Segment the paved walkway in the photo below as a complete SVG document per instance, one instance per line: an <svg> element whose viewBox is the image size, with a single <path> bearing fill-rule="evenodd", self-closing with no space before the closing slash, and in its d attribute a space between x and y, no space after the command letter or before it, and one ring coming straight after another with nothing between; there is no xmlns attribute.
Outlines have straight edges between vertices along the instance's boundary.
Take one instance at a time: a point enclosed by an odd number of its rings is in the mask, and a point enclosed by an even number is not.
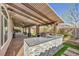
<svg viewBox="0 0 79 59"><path fill-rule="evenodd" d="M64 56L79 56L79 50L73 48L69 48L64 52Z"/></svg>

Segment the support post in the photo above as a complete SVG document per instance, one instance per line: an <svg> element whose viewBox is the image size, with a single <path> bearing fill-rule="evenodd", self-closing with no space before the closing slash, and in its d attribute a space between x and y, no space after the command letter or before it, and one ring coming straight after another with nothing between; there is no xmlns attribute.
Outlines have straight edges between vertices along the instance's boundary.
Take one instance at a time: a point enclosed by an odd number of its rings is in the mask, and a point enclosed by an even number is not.
<svg viewBox="0 0 79 59"><path fill-rule="evenodd" d="M36 36L39 37L39 26L36 26Z"/></svg>
<svg viewBox="0 0 79 59"><path fill-rule="evenodd" d="M54 27L54 35L56 35L57 31L57 26L56 28L57 24L55 22Z"/></svg>
<svg viewBox="0 0 79 59"><path fill-rule="evenodd" d="M28 37L31 37L31 29L32 28L28 27Z"/></svg>
<svg viewBox="0 0 79 59"><path fill-rule="evenodd" d="M2 35L2 22L1 18L2 18L0 14L0 48L2 44L1 45Z"/></svg>

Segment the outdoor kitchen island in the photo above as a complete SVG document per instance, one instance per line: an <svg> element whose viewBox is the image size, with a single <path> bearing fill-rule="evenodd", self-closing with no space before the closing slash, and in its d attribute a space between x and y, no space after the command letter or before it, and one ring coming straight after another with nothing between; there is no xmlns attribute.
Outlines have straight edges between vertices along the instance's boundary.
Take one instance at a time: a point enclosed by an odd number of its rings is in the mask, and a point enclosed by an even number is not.
<svg viewBox="0 0 79 59"><path fill-rule="evenodd" d="M57 48L58 51L58 48L61 44L62 46L63 40L63 36L59 36L55 35L57 36L52 36L48 37L50 36L46 37L36 37L24 39L24 55L27 56L38 56L42 53L43 53L47 50L48 50L53 47L56 48ZM53 54L57 51L51 51L54 52Z"/></svg>

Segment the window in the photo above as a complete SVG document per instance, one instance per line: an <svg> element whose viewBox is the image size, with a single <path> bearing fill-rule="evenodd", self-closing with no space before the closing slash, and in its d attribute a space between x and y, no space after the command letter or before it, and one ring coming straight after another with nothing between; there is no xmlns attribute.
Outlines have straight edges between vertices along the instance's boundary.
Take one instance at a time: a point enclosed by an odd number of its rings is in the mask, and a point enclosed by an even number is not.
<svg viewBox="0 0 79 59"><path fill-rule="evenodd" d="M1 7L1 11L5 18L8 18L5 8L2 6Z"/></svg>
<svg viewBox="0 0 79 59"><path fill-rule="evenodd" d="M0 12L0 47L4 46L3 45L7 40L7 30L8 32L7 25L7 18L8 20L7 14L4 7L2 6L1 5Z"/></svg>

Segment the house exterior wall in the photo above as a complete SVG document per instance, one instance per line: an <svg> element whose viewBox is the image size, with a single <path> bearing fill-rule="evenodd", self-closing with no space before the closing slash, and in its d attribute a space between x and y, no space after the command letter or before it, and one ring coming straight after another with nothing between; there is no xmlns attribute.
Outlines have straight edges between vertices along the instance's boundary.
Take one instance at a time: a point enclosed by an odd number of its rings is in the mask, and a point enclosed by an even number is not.
<svg viewBox="0 0 79 59"><path fill-rule="evenodd" d="M13 22L10 15L7 10L6 7L4 7L7 13L8 18L7 21L7 26L8 30L7 35L8 36L7 40L0 48L0 56L4 56L6 52L11 41L13 36ZM1 32L1 26L2 26L0 22L0 32ZM3 4L0 4L0 6L2 5L5 6ZM0 33L0 37L1 37L1 33ZM1 18L0 21L1 23Z"/></svg>
<svg viewBox="0 0 79 59"><path fill-rule="evenodd" d="M11 19L8 19L8 38L4 45L0 48L0 55L3 55L1 56L5 55L5 54L10 43L12 39L13 31L13 23Z"/></svg>

